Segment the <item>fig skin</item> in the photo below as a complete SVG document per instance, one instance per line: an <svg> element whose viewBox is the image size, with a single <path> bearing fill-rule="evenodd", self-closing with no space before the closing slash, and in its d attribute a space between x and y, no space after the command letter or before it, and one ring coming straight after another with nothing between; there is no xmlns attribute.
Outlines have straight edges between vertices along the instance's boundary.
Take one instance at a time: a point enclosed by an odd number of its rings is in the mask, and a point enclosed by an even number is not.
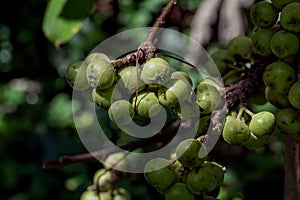
<svg viewBox="0 0 300 200"><path fill-rule="evenodd" d="M142 69L141 76L142 80L147 84L157 84L159 85L167 83L170 80L172 72L170 67L167 61L159 57L155 57L157 58L152 58L145 62Z"/></svg>
<svg viewBox="0 0 300 200"><path fill-rule="evenodd" d="M248 126L242 121L238 119L228 118L227 119L224 126L222 134L224 140L228 143L234 145L243 145L250 137L250 131Z"/></svg>
<svg viewBox="0 0 300 200"><path fill-rule="evenodd" d="M252 133L256 136L259 137L263 137L269 135L271 135L275 129L276 125L275 121L275 117L273 113L265 111L263 111L253 115L251 120L249 124L249 128Z"/></svg>
<svg viewBox="0 0 300 200"><path fill-rule="evenodd" d="M274 33L271 39L271 44L270 42L272 53L279 58L286 58L296 54L299 48L299 40L296 34L290 32L285 30L279 30L278 32Z"/></svg>
<svg viewBox="0 0 300 200"><path fill-rule="evenodd" d="M299 109L300 109L300 82L298 81L293 84L289 90L288 97L288 99L290 103L294 108Z"/></svg>
<svg viewBox="0 0 300 200"><path fill-rule="evenodd" d="M284 7L281 12L280 19L280 23L282 27L286 30L291 32L298 33L300 32L300 3L298 2L292 2Z"/></svg>
<svg viewBox="0 0 300 200"><path fill-rule="evenodd" d="M250 10L250 17L252 21L257 27L262 28L268 28L274 25L276 22L278 18L278 11L271 3L263 1L259 1L261 2L258 2L253 5L252 6Z"/></svg>
<svg viewBox="0 0 300 200"><path fill-rule="evenodd" d="M87 79L89 84L92 88L96 88L99 90L103 90L108 88L112 86L115 80L115 71L111 63L111 62L103 60L94 60L87 65L86 72Z"/></svg>
<svg viewBox="0 0 300 200"><path fill-rule="evenodd" d="M153 186L156 190L162 194L165 194L170 186L171 186L176 182L177 182L178 178L177 174L176 174L171 162L170 161L163 158L154 158L152 159L146 163L144 170L144 174L145 178L149 184Z"/></svg>
<svg viewBox="0 0 300 200"><path fill-rule="evenodd" d="M275 89L277 93L282 94L287 94L290 88L296 80L296 74L294 69L288 64L284 62L280 62L278 61L272 63L266 67L263 73L263 80L265 85L271 89Z"/></svg>

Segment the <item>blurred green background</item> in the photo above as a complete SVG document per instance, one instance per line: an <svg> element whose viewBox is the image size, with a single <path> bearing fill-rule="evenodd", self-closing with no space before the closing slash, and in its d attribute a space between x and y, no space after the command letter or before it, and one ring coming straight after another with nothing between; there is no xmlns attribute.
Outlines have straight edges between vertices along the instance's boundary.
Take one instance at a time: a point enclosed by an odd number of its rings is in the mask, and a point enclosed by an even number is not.
<svg viewBox="0 0 300 200"><path fill-rule="evenodd" d="M18 1L6 1L1 5L2 11L6 10L5 14L1 11L0 24L0 160L0 200L40 200L55 199L59 200L72 199L79 199L80 195L92 181L92 177L95 171L101 167L101 163L94 161L76 164L62 168L45 170L41 167L44 161L56 159L62 155L73 155L87 152L82 144L73 125L71 102L72 89L67 85L64 74L67 67L71 62L84 58L100 41L123 30L140 27L150 26L162 7L168 1L164 0L139 1L125 0L112 1L108 0L99 0L99 9L86 19L82 28L70 41L57 48L47 39L42 31L42 23L48 0L20 0ZM225 185L221 189L222 199L255 199L264 199L266 194L270 199L281 199L283 189L282 146L281 140L276 138L270 146L262 152L251 152L244 150L232 148L229 152L218 153L215 158L227 166ZM132 177L120 181L120 185L126 187L131 193L134 199L157 199L159 194L146 184L142 176L134 175ZM189 34L189 28L184 20L189 20L201 1L181 1L182 19L174 18L165 25ZM256 198L258 193L262 194L261 198Z"/></svg>

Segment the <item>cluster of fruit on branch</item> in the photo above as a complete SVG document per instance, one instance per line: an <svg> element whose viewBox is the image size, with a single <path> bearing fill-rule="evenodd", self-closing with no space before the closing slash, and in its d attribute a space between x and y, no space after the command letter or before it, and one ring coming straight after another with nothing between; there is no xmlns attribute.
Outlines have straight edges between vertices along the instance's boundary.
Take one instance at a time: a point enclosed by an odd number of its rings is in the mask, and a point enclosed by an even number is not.
<svg viewBox="0 0 300 200"><path fill-rule="evenodd" d="M222 133L222 140L231 145L243 146L251 150L259 149L268 143L270 138L276 129L285 134L289 135L296 140L300 140L300 70L298 66L300 22L300 0L273 0L272 3L265 1L258 2L251 7L250 16L255 28L251 35L245 35L236 37L231 40L226 49L218 49L210 55L212 59L207 64L207 70L214 77L215 73L210 66L216 65L224 83L225 89L211 77L205 77L195 83L187 72L175 70L163 56L154 56L143 63L135 62L121 66L119 60L112 60L103 53L92 53L83 60L72 63L68 68L66 74L67 82L76 90L83 91L88 90L91 94L91 101L106 111L114 130L125 127L133 121L140 125L147 125L153 117L158 116L164 108L169 113L170 121L181 120L192 120L195 125L195 136L179 143L174 152L170 152L170 159L156 158L149 161L145 167L145 179L161 194L168 200L216 199L224 178L225 168L220 164L214 161L210 161L206 156L199 158L199 151L206 148L202 140L212 119L212 111L225 108L226 116ZM111 169L102 169L94 180L94 188L85 192L82 196L82 200L91 199L109 199L130 199L130 195L123 189L110 187L111 180L116 178ZM270 103L277 109L276 114L265 110L254 114L248 107L248 102L256 104ZM228 102L221 101L224 96ZM157 169L158 165L163 168ZM109 181L104 180L107 176Z"/></svg>
<svg viewBox="0 0 300 200"><path fill-rule="evenodd" d="M198 113L196 105L198 104L201 114L209 114L221 104L221 93L215 88L219 85L212 80L204 79L198 83L197 87L193 90L193 83L189 75L183 71L175 71L164 58L160 57L151 58L140 67L136 68L134 65L121 67L116 69L113 62L107 56L102 53L92 53L83 61L76 61L69 66L66 76L68 82L74 89L81 90L92 89L92 101L102 108L107 109L110 119L114 122L118 122L119 126L126 126L131 120L135 121L135 117L148 123L149 118L154 117L160 113L162 106L166 109L171 111L173 117L177 119L190 119ZM130 118L126 115L129 109ZM187 109L181 109L180 106L183 106ZM75 75L79 72L80 75ZM194 92L197 95L193 96Z"/></svg>
<svg viewBox="0 0 300 200"><path fill-rule="evenodd" d="M204 144L199 140L191 138L181 141L174 151L174 152L170 154L170 159L158 158L151 159L145 166L144 173L145 177L149 184L153 187L168 200L180 199L183 200L206 199L214 199L219 194L220 186L223 183L224 179L225 168L216 162L207 160L207 152Z"/></svg>
<svg viewBox="0 0 300 200"><path fill-rule="evenodd" d="M280 110L276 113L276 124L278 129L283 133L290 135L295 139L300 139L300 118L299 114L300 104L300 91L299 62L297 58L299 54L300 13L300 0L273 0L272 3L261 1L252 6L250 12L250 16L254 24L257 28L252 36L253 46L256 52L263 56L272 56L276 59L266 67L263 74L263 80L265 87L265 97L269 102Z"/></svg>
<svg viewBox="0 0 300 200"><path fill-rule="evenodd" d="M108 156L103 163L104 167L99 169L94 173L93 180L93 184L88 187L88 189L81 194L80 200L130 200L131 198L131 194L123 187L118 186L117 181L118 180L120 175L119 171L115 170L112 169L111 166L116 166L117 164L120 168L121 167L127 164L123 159L125 155L124 153L120 152L116 153L115 153Z"/></svg>

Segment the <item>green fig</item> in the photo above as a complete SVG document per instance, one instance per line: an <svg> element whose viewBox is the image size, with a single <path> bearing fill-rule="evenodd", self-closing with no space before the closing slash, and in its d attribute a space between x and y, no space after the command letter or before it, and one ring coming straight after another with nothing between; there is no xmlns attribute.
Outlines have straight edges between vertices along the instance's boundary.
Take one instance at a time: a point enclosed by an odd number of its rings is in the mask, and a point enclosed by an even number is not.
<svg viewBox="0 0 300 200"><path fill-rule="evenodd" d="M147 84L164 84L168 82L170 80L172 71L167 61L161 58L157 57L156 58L152 58L145 62L142 69L141 76L142 80Z"/></svg>
<svg viewBox="0 0 300 200"><path fill-rule="evenodd" d="M132 120L135 114L134 109L131 103L125 100L119 100L114 102L113 102L109 108L108 113L111 120L121 126L124 126L129 124Z"/></svg>
<svg viewBox="0 0 300 200"><path fill-rule="evenodd" d="M267 135L271 135L275 129L276 125L275 121L275 117L273 113L267 111L263 111L253 115L249 124L249 128L250 130L255 136L259 137L263 137Z"/></svg>
<svg viewBox="0 0 300 200"><path fill-rule="evenodd" d="M144 170L144 174L145 178L149 184L153 186L158 191L162 194L165 194L170 186L171 186L177 181L178 177L174 170L171 162L170 161L163 158L153 158L146 163Z"/></svg>
<svg viewBox="0 0 300 200"><path fill-rule="evenodd" d="M207 153L206 148L199 140L193 139L187 139L182 141L181 141L176 148L176 158L177 156L179 162L185 167L188 168L195 168L203 164L207 157Z"/></svg>
<svg viewBox="0 0 300 200"><path fill-rule="evenodd" d="M293 32L298 33L300 32L300 3L298 2L292 2L284 7L281 12L280 19L280 23L281 25L285 30Z"/></svg>
<svg viewBox="0 0 300 200"><path fill-rule="evenodd" d="M299 109L300 109L300 82L298 81L293 84L289 90L288 97L288 99L290 103L294 108Z"/></svg>
<svg viewBox="0 0 300 200"><path fill-rule="evenodd" d="M76 90L85 90L89 88L88 82L86 76L86 63L83 61L75 61L68 66L66 73L66 80L69 86Z"/></svg>
<svg viewBox="0 0 300 200"><path fill-rule="evenodd" d="M266 67L263 73L263 80L265 85L271 89L277 90L276 91L280 94L287 94L290 88L296 80L296 74L294 69L288 64L284 62L280 62L278 61L272 63Z"/></svg>
<svg viewBox="0 0 300 200"><path fill-rule="evenodd" d="M250 17L254 25L255 24L257 27L262 28L268 28L274 25L276 22L277 21L279 12L278 11L271 3L264 1L260 1L251 6L250 11Z"/></svg>
<svg viewBox="0 0 300 200"><path fill-rule="evenodd" d="M299 40L296 34L290 32L285 30L279 30L278 32L274 33L271 39L271 43L270 43L273 54L279 58L286 58L288 57L296 54L299 48Z"/></svg>
<svg viewBox="0 0 300 200"><path fill-rule="evenodd" d="M115 71L113 67L110 62L103 60L94 60L87 65L86 74L89 85L93 88L97 88L99 90L103 90L108 88L112 86L114 82L115 78Z"/></svg>

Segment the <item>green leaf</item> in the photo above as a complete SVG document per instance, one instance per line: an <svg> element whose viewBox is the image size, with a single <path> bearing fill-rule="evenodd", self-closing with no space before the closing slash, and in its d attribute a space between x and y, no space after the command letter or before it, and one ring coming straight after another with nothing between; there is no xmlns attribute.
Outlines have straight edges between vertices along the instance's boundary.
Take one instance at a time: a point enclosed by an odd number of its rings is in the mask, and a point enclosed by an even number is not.
<svg viewBox="0 0 300 200"><path fill-rule="evenodd" d="M73 19L68 19L63 17L61 14L64 8L67 3L67 0L50 0L47 6L44 17L43 22L43 26L42 24L43 31L48 40L49 40L58 48L61 44L65 43L71 39L74 35L78 33L78 32L82 26L85 19L85 17Z"/></svg>
<svg viewBox="0 0 300 200"><path fill-rule="evenodd" d="M87 17L91 12L92 9L95 2L94 0L68 0L65 4L60 16L66 19L83 19Z"/></svg>

